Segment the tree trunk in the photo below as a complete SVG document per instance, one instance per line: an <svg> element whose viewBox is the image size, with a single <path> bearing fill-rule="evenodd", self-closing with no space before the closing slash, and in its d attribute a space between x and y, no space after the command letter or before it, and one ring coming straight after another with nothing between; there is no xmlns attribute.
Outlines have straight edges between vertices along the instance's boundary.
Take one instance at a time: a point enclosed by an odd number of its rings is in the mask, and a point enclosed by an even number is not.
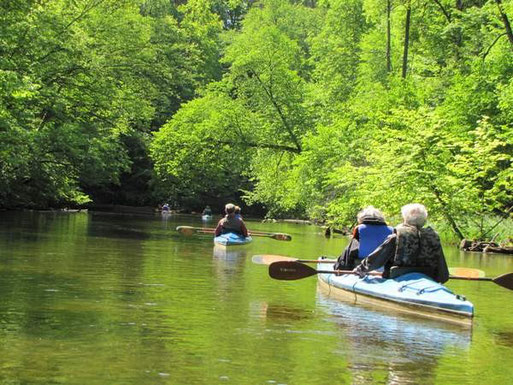
<svg viewBox="0 0 513 385"><path fill-rule="evenodd" d="M506 14L503 9L502 0L495 0L502 18L506 31L506 33L510 42L513 47L513 32L508 18Z"/></svg>
<svg viewBox="0 0 513 385"><path fill-rule="evenodd" d="M387 24L387 29L386 36L387 34L386 51L386 60L387 72L391 72L392 68L391 61L391 0L387 0L386 10Z"/></svg>
<svg viewBox="0 0 513 385"><path fill-rule="evenodd" d="M449 223L451 227L456 234L459 238L461 240L465 239L465 237L459 228L454 218L451 214L449 210L448 206L444 199L442 197L440 192L436 186L432 185L431 188L436 198L442 207L442 213Z"/></svg>
<svg viewBox="0 0 513 385"><path fill-rule="evenodd" d="M410 30L411 10L411 6L410 1L408 1L407 6L405 25L404 51L403 54L402 74L402 78L406 78L407 71L408 57L409 35Z"/></svg>

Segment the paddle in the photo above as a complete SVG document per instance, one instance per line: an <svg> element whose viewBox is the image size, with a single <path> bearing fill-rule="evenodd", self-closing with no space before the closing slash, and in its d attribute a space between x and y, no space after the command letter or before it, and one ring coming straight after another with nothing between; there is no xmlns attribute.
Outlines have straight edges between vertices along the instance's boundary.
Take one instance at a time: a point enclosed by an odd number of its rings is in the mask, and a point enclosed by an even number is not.
<svg viewBox="0 0 513 385"><path fill-rule="evenodd" d="M304 278L321 273L351 274L357 274L350 270L317 270L305 264L294 261L279 261L269 264L269 274L272 278L280 280L295 280ZM377 272L371 272L367 274L370 275L381 276L381 273Z"/></svg>
<svg viewBox="0 0 513 385"><path fill-rule="evenodd" d="M196 233L203 234L214 234L215 229L211 228L204 228L188 226L179 226L175 229L179 232L184 235L191 235ZM291 236L287 234L283 233L269 233L254 231L249 231L249 235L253 236L262 237L268 237L276 240L287 241L291 241Z"/></svg>
<svg viewBox="0 0 513 385"><path fill-rule="evenodd" d="M338 260L332 259L318 259L314 260L300 259L278 255L254 255L252 258L252 262L256 264L260 264L269 265L274 262L283 261L290 261L304 263L325 263L329 264L334 263ZM485 272L481 270L472 268L456 267L450 267L449 270L450 274L456 276L461 276L471 278L476 278L485 277Z"/></svg>
<svg viewBox="0 0 513 385"><path fill-rule="evenodd" d="M480 278L485 277L485 272L481 270L472 268L456 267L450 267L449 270L450 274L456 276L463 276L473 278Z"/></svg>
<svg viewBox="0 0 513 385"><path fill-rule="evenodd" d="M288 261L304 263L334 263L338 260L334 259L317 259L313 260L301 259L294 258L277 255L254 255L252 258L252 262L256 264L260 264L269 265L274 262L283 261Z"/></svg>
<svg viewBox="0 0 513 385"><path fill-rule="evenodd" d="M272 278L280 280L295 280L304 278L321 273L350 274L357 274L350 270L317 270L307 265L293 261L278 261L270 264L269 269L269 274ZM510 290L513 290L513 273L506 273L495 278L487 277L478 277L458 276L452 275L448 278L452 279L491 282ZM381 276L381 274L376 272L371 272L367 275L372 275Z"/></svg>
<svg viewBox="0 0 513 385"><path fill-rule="evenodd" d="M214 232L215 230L215 228L205 227L201 227L183 226L179 226L177 227L183 228L187 228L199 230L204 231L209 231ZM251 231L252 232L250 233L254 235L257 234L262 234L266 235L271 234L282 234L280 233L272 233L255 230Z"/></svg>

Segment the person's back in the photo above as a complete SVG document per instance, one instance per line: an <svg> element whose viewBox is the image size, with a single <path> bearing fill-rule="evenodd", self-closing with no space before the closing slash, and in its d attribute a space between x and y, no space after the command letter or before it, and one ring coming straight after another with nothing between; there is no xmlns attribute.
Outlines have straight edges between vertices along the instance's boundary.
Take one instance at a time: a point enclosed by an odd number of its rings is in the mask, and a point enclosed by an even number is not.
<svg viewBox="0 0 513 385"><path fill-rule="evenodd" d="M396 232L397 236L395 253L393 261L393 266L402 267L427 267L436 269L440 263L440 257L443 256L443 252L440 239L437 233L430 227L425 227L419 228L415 226L403 223L396 227Z"/></svg>
<svg viewBox="0 0 513 385"><path fill-rule="evenodd" d="M424 206L419 204L408 204L401 209L404 222L395 228L395 233L388 238L353 270L361 276L368 272L385 265L384 277L395 276L414 271L423 272L438 282L447 282L449 274L439 236L431 227L423 227L427 218L427 212Z"/></svg>
<svg viewBox="0 0 513 385"><path fill-rule="evenodd" d="M225 233L231 232L239 234L247 237L248 233L247 229L243 221L235 216L235 206L232 204L227 204L225 207L226 216L219 221L215 231L215 235L218 236Z"/></svg>
<svg viewBox="0 0 513 385"><path fill-rule="evenodd" d="M386 238L393 233L393 227L387 226L384 222L380 223L366 223L364 222L357 227L359 243L358 254L358 259L363 259L371 253L380 245L381 245Z"/></svg>
<svg viewBox="0 0 513 385"><path fill-rule="evenodd" d="M347 246L335 265L335 269L351 269L358 264L384 242L387 237L393 233L393 228L387 225L383 214L377 209L372 206L368 206L358 213L357 218L358 224L353 231L353 236L348 246Z"/></svg>

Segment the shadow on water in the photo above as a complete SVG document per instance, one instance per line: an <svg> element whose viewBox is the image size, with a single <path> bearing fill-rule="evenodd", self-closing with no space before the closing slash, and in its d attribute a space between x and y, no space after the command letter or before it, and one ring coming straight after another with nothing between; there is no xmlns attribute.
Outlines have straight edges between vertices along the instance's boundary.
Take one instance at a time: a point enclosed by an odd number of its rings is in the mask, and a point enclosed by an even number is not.
<svg viewBox="0 0 513 385"><path fill-rule="evenodd" d="M471 344L472 331L468 328L431 320L422 320L395 313L377 310L371 307L351 304L339 299L330 298L322 289L318 289L317 298L318 305L326 310L328 315L328 321L334 324L344 335L347 345L343 347L341 353L348 355L348 368L353 374L353 384L363 384L372 383L373 379L377 372L383 373L385 382L396 384L414 384L425 383L426 379L436 379L436 369L440 358L449 351L456 356L469 349Z"/></svg>
<svg viewBox="0 0 513 385"><path fill-rule="evenodd" d="M142 241L153 239L169 239L175 237L182 237L179 233L175 231L176 226L173 222L169 223L171 217L168 215L162 215L149 217L147 216L140 216L120 215L116 216L103 213L92 213L88 225L87 235L91 237L98 237L114 239L128 239ZM155 225L157 222L161 222L162 226L159 230Z"/></svg>
<svg viewBox="0 0 513 385"><path fill-rule="evenodd" d="M513 347L513 331L509 330L511 331L502 331L494 333L493 334L494 339L497 344L509 347Z"/></svg>
<svg viewBox="0 0 513 385"><path fill-rule="evenodd" d="M314 318L312 311L309 311L303 308L295 308L287 306L282 305L270 304L265 304L265 315L266 319L273 320L283 320L288 321L292 320L297 321L312 319Z"/></svg>

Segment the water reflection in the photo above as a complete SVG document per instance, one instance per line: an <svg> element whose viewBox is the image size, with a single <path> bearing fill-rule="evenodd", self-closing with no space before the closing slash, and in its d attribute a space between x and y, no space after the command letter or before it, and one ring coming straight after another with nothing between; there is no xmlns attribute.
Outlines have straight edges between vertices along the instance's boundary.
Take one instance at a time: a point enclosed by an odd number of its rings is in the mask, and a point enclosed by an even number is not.
<svg viewBox="0 0 513 385"><path fill-rule="evenodd" d="M97 237L117 239L147 240L151 238L150 232L145 229L138 228L134 226L134 223L121 216L117 217L109 218L104 215L99 215L95 214L90 216L90 220L88 222L87 235L90 237Z"/></svg>
<svg viewBox="0 0 513 385"><path fill-rule="evenodd" d="M221 265L225 268L230 269L236 268L240 263L244 261L247 255L247 249L239 246L235 246L232 248L215 245L213 249L213 257L214 261L217 265Z"/></svg>
<svg viewBox="0 0 513 385"><path fill-rule="evenodd" d="M247 248L236 246L232 248L215 245L213 248L213 255L212 259L214 272L218 287L223 291L228 291L232 288L238 287L239 283L244 277L243 271L247 255Z"/></svg>
<svg viewBox="0 0 513 385"><path fill-rule="evenodd" d="M169 227L169 220L172 215L169 211L163 211L159 214L161 215L162 226L164 229L168 229Z"/></svg>
<svg viewBox="0 0 513 385"><path fill-rule="evenodd" d="M317 296L317 301L319 306L326 309L330 316L327 321L335 324L344 334L347 346L342 347L340 354L348 355L348 367L353 375L353 384L365 384L374 383L377 375L381 377L380 383L393 384L413 384L426 383L426 379L435 379L439 359L447 354L460 355L469 349L471 340L471 329L436 321L416 319L398 314L392 314L359 305L357 306L338 299L330 298L320 287Z"/></svg>

